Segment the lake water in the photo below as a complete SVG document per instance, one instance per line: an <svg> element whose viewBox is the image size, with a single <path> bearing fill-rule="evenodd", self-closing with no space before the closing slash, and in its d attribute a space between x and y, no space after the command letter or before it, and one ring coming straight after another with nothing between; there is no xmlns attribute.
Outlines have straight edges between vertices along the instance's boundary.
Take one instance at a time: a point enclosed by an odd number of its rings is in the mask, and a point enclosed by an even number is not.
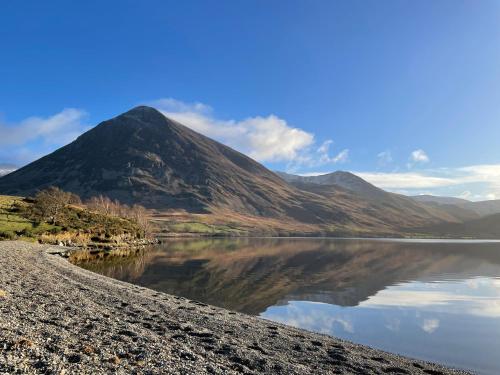
<svg viewBox="0 0 500 375"><path fill-rule="evenodd" d="M483 374L500 374L500 243L475 241L438 241L315 239L249 239L215 239L173 240L138 255L126 258L112 258L86 263L82 266L95 272L167 293L174 294L298 327L339 337L388 351L458 367L471 369Z"/></svg>

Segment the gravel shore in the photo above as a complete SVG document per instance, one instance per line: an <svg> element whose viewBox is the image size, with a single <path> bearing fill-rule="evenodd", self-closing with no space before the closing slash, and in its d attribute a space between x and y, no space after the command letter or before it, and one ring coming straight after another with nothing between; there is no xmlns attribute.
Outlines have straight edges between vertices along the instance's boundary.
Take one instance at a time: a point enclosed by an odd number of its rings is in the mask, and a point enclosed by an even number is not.
<svg viewBox="0 0 500 375"><path fill-rule="evenodd" d="M49 253L53 247L19 242L0 242L0 374L234 374L238 373L258 374L466 374L459 371L420 361L401 357L322 335L312 333L174 296L168 295L101 276L76 267L63 258Z"/></svg>

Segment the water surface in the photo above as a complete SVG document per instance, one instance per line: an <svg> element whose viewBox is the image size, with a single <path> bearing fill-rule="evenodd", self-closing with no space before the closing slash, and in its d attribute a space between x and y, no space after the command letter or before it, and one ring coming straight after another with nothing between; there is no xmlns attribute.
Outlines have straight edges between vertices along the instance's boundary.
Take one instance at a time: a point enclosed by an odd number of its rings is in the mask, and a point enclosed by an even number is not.
<svg viewBox="0 0 500 375"><path fill-rule="evenodd" d="M427 241L316 239L219 239L173 240L133 257L104 259L82 264L86 268L108 276L168 293L178 295L310 330L332 335L392 352L459 367L472 369L485 374L500 374L500 243L479 241Z"/></svg>

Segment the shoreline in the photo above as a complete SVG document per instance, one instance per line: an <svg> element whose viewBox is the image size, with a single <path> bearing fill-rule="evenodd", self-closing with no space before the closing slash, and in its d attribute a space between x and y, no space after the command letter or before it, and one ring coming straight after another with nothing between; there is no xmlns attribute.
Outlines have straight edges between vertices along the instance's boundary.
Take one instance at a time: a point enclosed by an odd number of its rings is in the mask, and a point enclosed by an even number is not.
<svg viewBox="0 0 500 375"><path fill-rule="evenodd" d="M39 245L20 241L4 242L0 246L0 373L68 373L91 374L111 372L121 374L235 374L239 373L312 374L392 373L397 374L466 374L466 371L450 369L439 365L403 357L331 337L287 326L260 318L234 312L108 278L77 267L62 257L53 254L65 249L57 246Z"/></svg>

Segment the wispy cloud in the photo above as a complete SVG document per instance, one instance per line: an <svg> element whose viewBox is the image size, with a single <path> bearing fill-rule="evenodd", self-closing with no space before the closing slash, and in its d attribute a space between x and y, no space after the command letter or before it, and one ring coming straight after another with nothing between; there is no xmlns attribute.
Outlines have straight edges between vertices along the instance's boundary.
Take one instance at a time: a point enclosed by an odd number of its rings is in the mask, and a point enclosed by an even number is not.
<svg viewBox="0 0 500 375"><path fill-rule="evenodd" d="M347 333L351 334L355 332L355 327L351 317L342 313L337 306L324 303L305 301L290 301L287 305L281 306L273 306L267 309L261 316L267 319L280 322L288 325L298 327L312 331L328 334Z"/></svg>
<svg viewBox="0 0 500 375"><path fill-rule="evenodd" d="M261 162L285 162L291 165L315 165L344 162L348 159L348 150L344 150L334 156L329 156L329 148L332 143L331 139L325 142L314 152L315 138L313 134L291 125L285 120L273 114L262 116L254 116L239 120L231 119L221 119L216 117L212 108L204 103L188 103L171 98L164 98L146 104L153 106L159 110L166 116L175 120L209 137L213 138L238 150Z"/></svg>
<svg viewBox="0 0 500 375"><path fill-rule="evenodd" d="M458 184L459 182L451 178L438 177L426 175L423 173L410 172L406 173L393 173L371 172L355 172L355 174L364 179L381 188L388 189L419 189L440 187Z"/></svg>
<svg viewBox="0 0 500 375"><path fill-rule="evenodd" d="M17 123L0 123L0 157L3 160L16 163L23 163L31 161L45 152L49 152L73 140L88 128L84 121L87 116L86 112L80 109L68 108L51 116L45 117L30 117Z"/></svg>
<svg viewBox="0 0 500 375"><path fill-rule="evenodd" d="M15 124L0 124L0 145L7 145L12 146L17 145L21 145L34 140L39 139L47 143L64 143L70 141L80 134L85 128L83 121L87 114L83 110L72 108L67 108L56 114L48 117L31 117Z"/></svg>
<svg viewBox="0 0 500 375"><path fill-rule="evenodd" d="M336 155L330 156L330 148L333 144L333 140L325 140L317 150L317 152L319 155L319 164L329 164L344 163L348 161L349 155L349 150L345 149L337 153Z"/></svg>
<svg viewBox="0 0 500 375"><path fill-rule="evenodd" d="M416 283L393 286L379 292L360 303L359 308L383 309L396 307L400 309L411 308L429 313L466 314L474 316L497 318L500 314L500 281L493 278L478 278L461 281L441 282L439 290L431 283ZM420 326L426 333L431 333L437 330L441 322L435 318L427 318L421 322ZM482 294L477 292L477 288L483 288Z"/></svg>
<svg viewBox="0 0 500 375"><path fill-rule="evenodd" d="M427 192L433 193L442 188L454 188L456 192L455 196L473 200L490 199L500 199L500 164L491 164L489 165L475 165L453 168L446 168L422 170L417 172L396 172L392 173L370 172L354 172L355 174L381 188L393 191L399 191L404 190L408 193L414 194L421 193L420 189L427 189Z"/></svg>
<svg viewBox="0 0 500 375"><path fill-rule="evenodd" d="M353 171L351 172L376 186L386 190L408 195L429 194L448 196L453 196L466 199L475 200L479 200L500 199L500 164L490 164L488 165L474 165L452 168L426 169L417 171L401 172L383 172L361 171ZM307 173L299 173L300 175L311 176L324 174L329 172L311 172Z"/></svg>
<svg viewBox="0 0 500 375"><path fill-rule="evenodd" d="M12 165L2 164L0 164L0 176L2 176L12 172L17 169L16 168L16 167Z"/></svg>
<svg viewBox="0 0 500 375"><path fill-rule="evenodd" d="M393 159L392 154L390 150L385 150L387 151L383 151L378 154L377 155L377 163L379 167L384 167L388 165L393 162Z"/></svg>

